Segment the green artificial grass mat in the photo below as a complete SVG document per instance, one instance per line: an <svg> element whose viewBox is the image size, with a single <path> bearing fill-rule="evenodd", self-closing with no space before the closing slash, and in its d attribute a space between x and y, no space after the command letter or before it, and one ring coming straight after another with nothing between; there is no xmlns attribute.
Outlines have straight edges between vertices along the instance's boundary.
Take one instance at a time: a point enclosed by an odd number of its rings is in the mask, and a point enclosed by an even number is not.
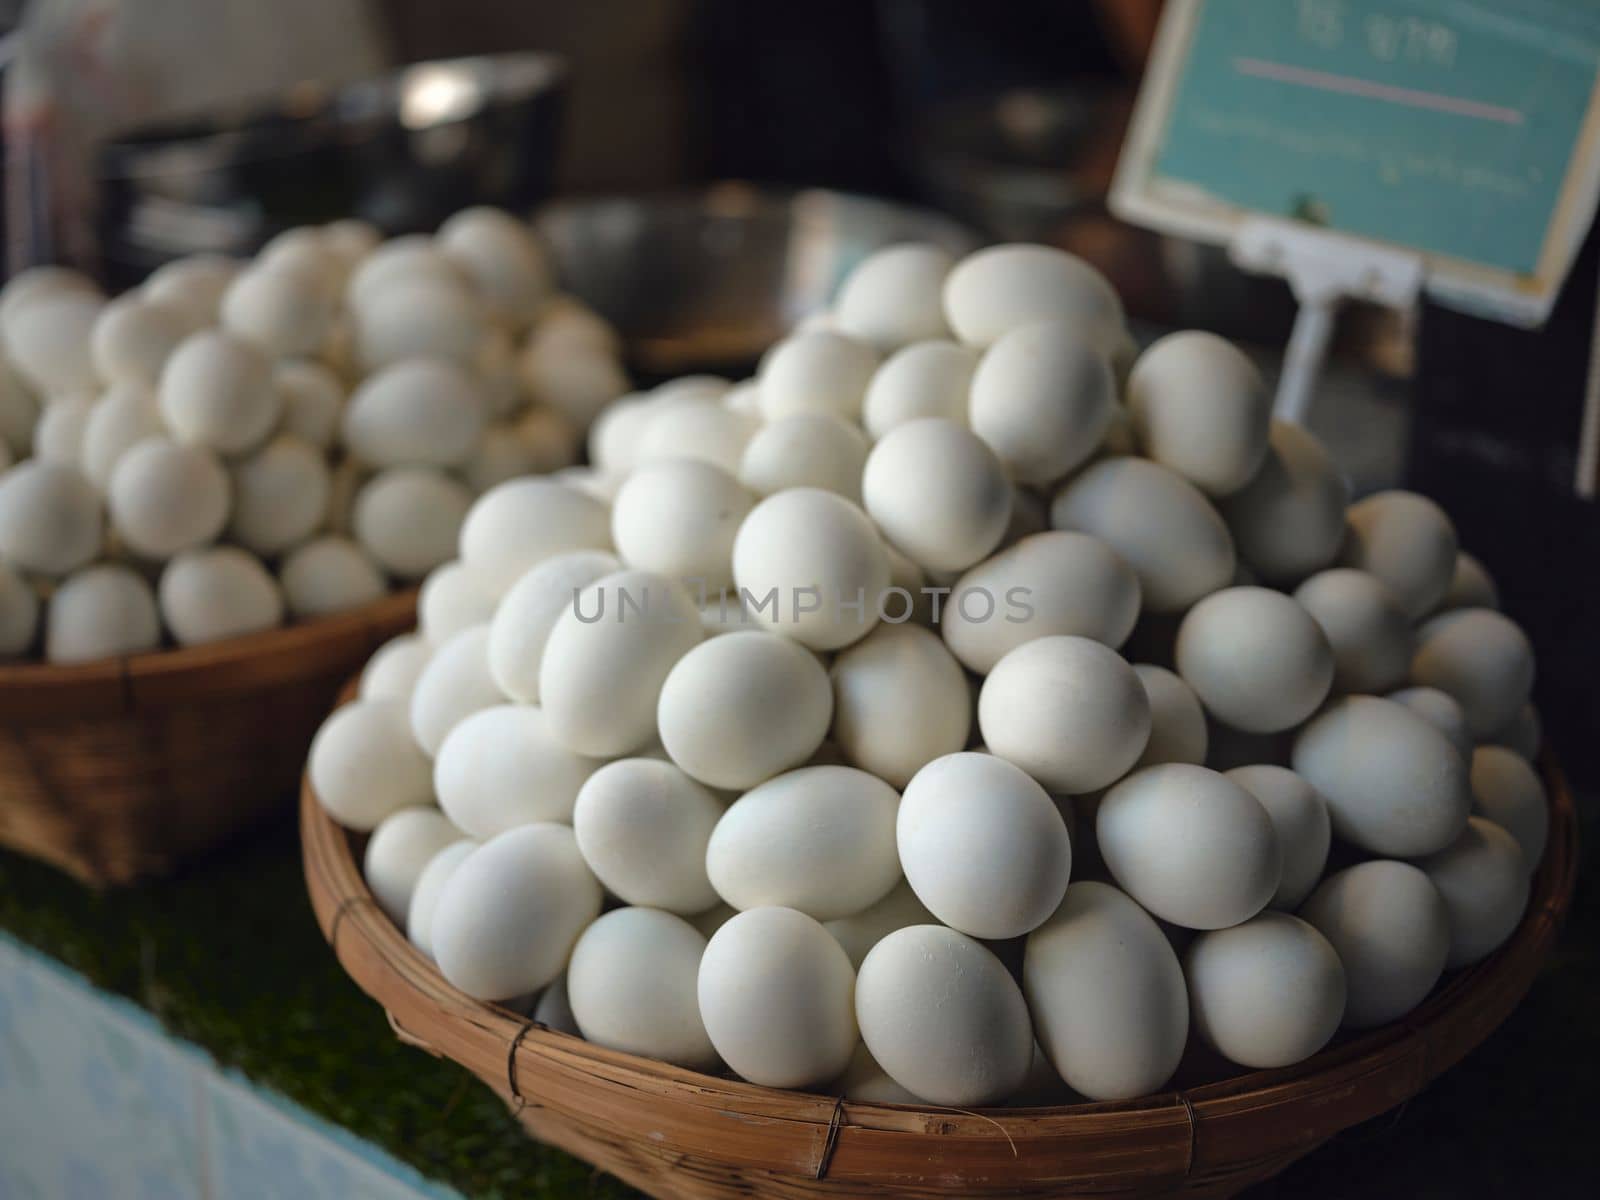
<svg viewBox="0 0 1600 1200"><path fill-rule="evenodd" d="M380 1009L345 976L315 925L302 880L296 829L287 820L223 851L175 878L134 889L95 894L46 866L0 852L0 928L149 1011L171 1032L204 1048L223 1064L356 1134L474 1200L632 1196L625 1185L556 1149L531 1142L498 1098L464 1069L398 1043ZM1339 1197L1455 1200L1467 1196L1600 1194L1600 1157L1594 1153L1590 1108L1600 1061L1600 889L1585 870L1557 952L1523 1004L1488 1042L1403 1108L1342 1135L1251 1195L1298 1200ZM1580 797L1586 848L1597 836L1592 797Z"/></svg>

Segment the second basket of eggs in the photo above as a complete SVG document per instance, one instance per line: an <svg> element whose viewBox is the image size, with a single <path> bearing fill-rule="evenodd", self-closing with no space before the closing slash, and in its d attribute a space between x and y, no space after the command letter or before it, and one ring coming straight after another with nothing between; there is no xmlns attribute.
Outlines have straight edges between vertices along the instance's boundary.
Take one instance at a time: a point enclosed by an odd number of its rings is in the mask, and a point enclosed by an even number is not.
<svg viewBox="0 0 1600 1200"><path fill-rule="evenodd" d="M359 221L289 230L248 263L203 255L162 267L139 289L108 300L87 277L61 267L34 268L8 281L0 298L0 672L0 841L59 864L92 883L118 883L163 871L289 799L296 764L340 682L381 643L413 623L416 582L453 555L460 524L475 496L505 478L569 466L592 414L627 388L613 332L592 313L557 293L541 248L525 224L497 210L471 209L452 218L434 235L383 239Z"/></svg>
<svg viewBox="0 0 1600 1200"><path fill-rule="evenodd" d="M749 382L692 377L610 405L592 426L586 472L498 485L470 508L454 560L425 583L421 632L383 647L314 739L307 768L306 859L313 900L339 955L409 1037L461 1059L520 1105L529 1126L662 1195L850 1194L1226 1193L1274 1171L1334 1131L1404 1099L1486 1033L1525 987L1570 889L1570 807L1553 809L1538 770L1531 648L1442 510L1422 496L1392 491L1357 501L1314 435L1273 419L1261 378L1243 353L1208 333L1176 333L1136 352L1113 289L1080 260L1044 246L995 246L956 262L932 246L898 246L869 257L844 284L832 310L771 349ZM1346 1072L1289 1118L1270 1115L1297 1094L1283 1079L1243 1104L1143 1100L1174 1086L1308 1064L1339 1038L1378 1065ZM967 1109L1087 1104L1084 1117L979 1123ZM1422 1066L1399 1044L1444 1029Z"/></svg>

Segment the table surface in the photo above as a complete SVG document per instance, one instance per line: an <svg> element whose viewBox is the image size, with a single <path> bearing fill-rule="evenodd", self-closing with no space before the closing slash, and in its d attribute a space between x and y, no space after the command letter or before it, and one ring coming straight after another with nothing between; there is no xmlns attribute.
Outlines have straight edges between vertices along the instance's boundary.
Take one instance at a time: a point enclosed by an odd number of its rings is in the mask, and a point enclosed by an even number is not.
<svg viewBox="0 0 1600 1200"><path fill-rule="evenodd" d="M555 1149L530 1142L493 1093L456 1064L435 1059L396 1042L381 1011L344 974L316 929L301 879L296 829L285 820L175 878L131 891L95 895L43 865L0 852L0 928L149 1011L165 1027L266 1088L383 1148L429 1177L473 1199L633 1196L626 1186ZM1520 1008L1483 1046L1402 1109L1349 1131L1249 1196L1258 1197L1458 1198L1472 1196L1593 1194L1600 1184L1589 1110L1593 1069L1600 1064L1600 884L1585 870L1555 955ZM1595 798L1579 796L1586 849L1596 845Z"/></svg>

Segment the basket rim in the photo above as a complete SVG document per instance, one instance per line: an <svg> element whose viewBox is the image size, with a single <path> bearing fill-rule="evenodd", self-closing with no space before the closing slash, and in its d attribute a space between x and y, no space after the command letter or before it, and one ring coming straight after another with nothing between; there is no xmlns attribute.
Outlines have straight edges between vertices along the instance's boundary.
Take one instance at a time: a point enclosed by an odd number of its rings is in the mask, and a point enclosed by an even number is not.
<svg viewBox="0 0 1600 1200"><path fill-rule="evenodd" d="M596 1046L455 990L380 908L364 881L351 835L323 811L308 776L301 781L302 862L318 927L353 981L384 1008L399 1039L473 1069L519 1112L525 1104L559 1108L575 1081L601 1084L617 1093L603 1120L618 1117L617 1103L662 1107L674 1101L747 1124L771 1123L789 1131L801 1147L789 1161L733 1160L818 1178L879 1178L871 1160L887 1146L905 1148L906 1134L938 1134L937 1146L914 1152L920 1169L934 1175L972 1155L975 1171L1058 1182L1190 1177L1242 1168L1278 1153L1304 1153L1342 1130L1402 1104L1485 1039L1520 1001L1543 963L1572 897L1578 858L1576 808L1566 778L1547 751L1539 759L1551 809L1550 837L1522 921L1507 942L1486 960L1447 976L1423 1004L1395 1023L1354 1035L1289 1068L1243 1073L1210 1083L1131 1099L1039 1108L958 1109L869 1102L765 1087ZM1063 1153L1108 1143L1121 1147L1112 1158L1077 1170L1058 1160ZM1028 1150L1058 1159L1037 1175L1014 1173ZM1291 1111L1265 1139L1253 1128L1264 1115ZM492 1073L464 1061L491 1051L499 1069ZM592 1104L578 1119L602 1119ZM352 699L353 680L337 703ZM641 1137L664 1138L652 1127Z"/></svg>
<svg viewBox="0 0 1600 1200"><path fill-rule="evenodd" d="M412 585L355 608L215 642L185 647L172 647L66 665L37 661L0 663L0 718L24 722L44 716L87 715L151 708L192 698L214 684L247 675L258 676L266 664L278 664L266 671L274 679L294 678L317 670L326 651L342 642L365 642L370 648L412 626L419 588Z"/></svg>

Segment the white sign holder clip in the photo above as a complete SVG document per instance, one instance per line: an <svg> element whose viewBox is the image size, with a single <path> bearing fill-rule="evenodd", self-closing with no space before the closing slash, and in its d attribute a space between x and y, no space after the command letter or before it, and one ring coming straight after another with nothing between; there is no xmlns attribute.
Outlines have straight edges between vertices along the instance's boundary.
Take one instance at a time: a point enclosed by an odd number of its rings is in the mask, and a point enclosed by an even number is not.
<svg viewBox="0 0 1600 1200"><path fill-rule="evenodd" d="M1361 299L1405 311L1415 306L1424 278L1423 258L1414 253L1345 236L1301 223L1255 216L1244 218L1229 244L1230 258L1244 270L1286 277L1300 305L1285 356L1275 402L1275 414L1283 419L1303 425L1311 405L1315 382L1332 336L1338 307L1347 298Z"/></svg>

